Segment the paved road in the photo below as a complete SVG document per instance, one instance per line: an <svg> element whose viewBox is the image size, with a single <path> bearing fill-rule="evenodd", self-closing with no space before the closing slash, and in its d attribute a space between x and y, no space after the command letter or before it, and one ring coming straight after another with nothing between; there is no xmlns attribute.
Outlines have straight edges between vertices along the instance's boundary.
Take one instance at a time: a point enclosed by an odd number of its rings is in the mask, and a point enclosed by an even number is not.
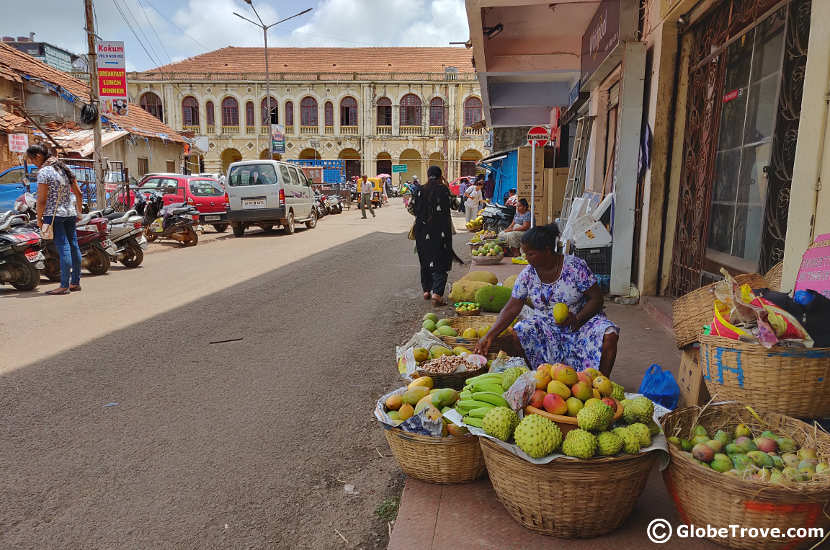
<svg viewBox="0 0 830 550"><path fill-rule="evenodd" d="M374 517L375 506L399 490L401 477L378 426L370 419L374 399L395 384L393 346L413 331L425 306L418 291L416 261L405 235L411 219L397 202L366 222L355 212L324 218L316 229L289 236L260 234L238 239L225 235L209 245L148 255L141 270L115 270L107 276L83 279L84 292L62 298L0 290L2 355L0 365L0 548L375 548L385 546L387 525ZM354 485L358 495L345 494L346 483Z"/></svg>

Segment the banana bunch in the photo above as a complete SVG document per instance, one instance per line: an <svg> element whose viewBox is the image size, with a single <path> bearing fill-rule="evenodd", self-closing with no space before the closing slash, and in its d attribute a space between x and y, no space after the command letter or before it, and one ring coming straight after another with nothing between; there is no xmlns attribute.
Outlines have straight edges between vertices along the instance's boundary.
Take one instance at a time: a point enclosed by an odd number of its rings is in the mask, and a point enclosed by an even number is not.
<svg viewBox="0 0 830 550"><path fill-rule="evenodd" d="M455 405L455 409L463 416L464 423L472 426L481 427L483 418L489 410L495 407L509 407L508 402L503 398L503 393L509 389L519 376L528 370L518 367L513 367L499 373L487 373L468 379Z"/></svg>

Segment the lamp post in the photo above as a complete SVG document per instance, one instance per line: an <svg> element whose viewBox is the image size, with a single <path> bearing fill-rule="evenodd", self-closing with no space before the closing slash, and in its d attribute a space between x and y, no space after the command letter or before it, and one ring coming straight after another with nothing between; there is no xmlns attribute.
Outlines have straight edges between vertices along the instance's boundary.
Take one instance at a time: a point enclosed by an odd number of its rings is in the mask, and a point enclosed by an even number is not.
<svg viewBox="0 0 830 550"><path fill-rule="evenodd" d="M269 29L277 25L310 12L313 8L308 8L291 16L268 25L264 23L253 5L253 0L244 0L252 9L258 21L258 23L236 12L233 12L234 15L262 29L264 38L265 65L266 79L266 94L268 109L268 118L269 128L271 123L273 110L272 102L272 98L270 94L270 78L268 56L268 48L267 33Z"/></svg>

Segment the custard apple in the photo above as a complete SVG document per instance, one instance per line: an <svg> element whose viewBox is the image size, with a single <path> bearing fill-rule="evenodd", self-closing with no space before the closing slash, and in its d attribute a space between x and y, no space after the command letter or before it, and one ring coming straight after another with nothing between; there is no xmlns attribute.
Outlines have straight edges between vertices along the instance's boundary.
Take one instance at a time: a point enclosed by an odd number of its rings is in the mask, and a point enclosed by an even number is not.
<svg viewBox="0 0 830 550"><path fill-rule="evenodd" d="M566 455L577 458L586 459L593 457L596 452L597 444L597 438L591 432L581 429L575 429L568 432L562 444L562 452Z"/></svg>
<svg viewBox="0 0 830 550"><path fill-rule="evenodd" d="M515 428L519 422L517 414L512 410L506 407L495 407L487 412L482 421L482 428L486 433L503 441L508 441L511 437Z"/></svg>
<svg viewBox="0 0 830 550"><path fill-rule="evenodd" d="M590 431L599 432L607 430L613 421L614 416L614 412L611 407L601 402L595 402L582 408L577 414L577 420L579 428Z"/></svg>
<svg viewBox="0 0 830 550"><path fill-rule="evenodd" d="M611 432L601 432L597 437L598 448L597 453L602 456L614 456L620 452L624 443L621 437Z"/></svg>
<svg viewBox="0 0 830 550"><path fill-rule="evenodd" d="M638 439L640 443L641 448L647 447L651 445L651 437L648 426L642 423L634 423L627 427L629 431L635 435Z"/></svg>
<svg viewBox="0 0 830 550"><path fill-rule="evenodd" d="M649 429L650 435L653 437L658 434L662 431L659 425L652 419L651 418L650 421L646 423Z"/></svg>
<svg viewBox="0 0 830 550"><path fill-rule="evenodd" d="M551 453L559 447L563 437L560 429L555 423L541 416L534 414L528 414L517 426L514 433L514 438L516 443L525 453L534 458L540 458Z"/></svg>
<svg viewBox="0 0 830 550"><path fill-rule="evenodd" d="M502 380L501 385L504 391L507 391L520 376L526 372L528 372L528 369L521 367L511 367L502 372Z"/></svg>
<svg viewBox="0 0 830 550"><path fill-rule="evenodd" d="M639 397L631 400L626 400L624 407L623 417L626 423L626 424L641 423L646 423L653 418L654 410L654 405L652 401L645 397Z"/></svg>
<svg viewBox="0 0 830 550"><path fill-rule="evenodd" d="M619 402L625 400L625 395L623 386L617 383L612 381L612 392L610 396L614 399Z"/></svg>
<svg viewBox="0 0 830 550"><path fill-rule="evenodd" d="M641 446L639 438L626 427L614 428L613 433L622 438L623 442L623 449L626 454L639 454Z"/></svg>

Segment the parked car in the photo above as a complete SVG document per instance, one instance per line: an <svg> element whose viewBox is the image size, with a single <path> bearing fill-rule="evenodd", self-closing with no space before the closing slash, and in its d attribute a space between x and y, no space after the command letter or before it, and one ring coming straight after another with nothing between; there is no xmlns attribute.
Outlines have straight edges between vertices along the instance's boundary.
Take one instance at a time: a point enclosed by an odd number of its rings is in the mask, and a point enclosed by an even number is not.
<svg viewBox="0 0 830 550"><path fill-rule="evenodd" d="M468 186L473 184L475 181L475 177L467 176L463 176L456 179L449 183L449 188L452 194L456 196L460 196L460 185L462 180L466 180Z"/></svg>
<svg viewBox="0 0 830 550"><path fill-rule="evenodd" d="M235 237L242 237L247 227L254 225L268 231L275 225L282 225L286 233L294 233L296 223L305 223L309 230L317 225L317 214L314 208L314 195L311 182L299 167L286 162L270 160L236 162L230 165L226 182L229 205L228 217Z"/></svg>
<svg viewBox="0 0 830 550"><path fill-rule="evenodd" d="M130 189L129 207L134 206L136 190L146 195L150 191L162 193L163 199L163 206L185 203L195 207L199 212L199 223L205 225L211 225L219 232L225 232L228 227L227 213L228 205L227 195L218 180L206 177L165 173L158 174L148 174L143 177L136 187Z"/></svg>
<svg viewBox="0 0 830 550"><path fill-rule="evenodd" d="M0 172L0 212L5 212L14 208L15 200L26 192L26 183L24 175L24 166L18 165ZM27 165L29 177L33 182L36 178L36 174L37 168L33 165ZM34 194L37 186L33 184L30 189Z"/></svg>

